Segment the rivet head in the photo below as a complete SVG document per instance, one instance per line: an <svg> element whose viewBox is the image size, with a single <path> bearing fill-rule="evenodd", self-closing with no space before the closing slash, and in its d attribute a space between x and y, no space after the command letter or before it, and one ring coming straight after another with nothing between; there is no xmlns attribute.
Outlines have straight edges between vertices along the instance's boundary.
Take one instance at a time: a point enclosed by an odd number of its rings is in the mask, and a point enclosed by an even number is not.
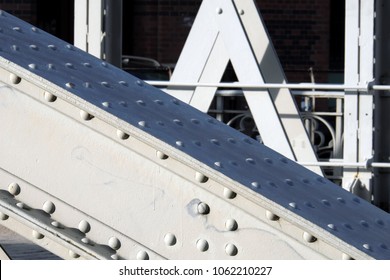
<svg viewBox="0 0 390 280"><path fill-rule="evenodd" d="M303 234L303 238L306 242L311 243L315 242L318 239L311 234L307 232L304 232Z"/></svg>
<svg viewBox="0 0 390 280"><path fill-rule="evenodd" d="M226 254L230 256L234 256L237 255L238 251L237 247L233 244L230 243L225 246L225 250Z"/></svg>
<svg viewBox="0 0 390 280"><path fill-rule="evenodd" d="M111 107L111 103L106 101L104 102L102 102L102 106L106 108L110 108Z"/></svg>
<svg viewBox="0 0 390 280"><path fill-rule="evenodd" d="M143 86L144 86L143 82L139 80L137 80L136 83L137 85L142 87Z"/></svg>
<svg viewBox="0 0 390 280"><path fill-rule="evenodd" d="M89 223L87 221L83 220L79 222L78 228L81 232L86 233L88 233L90 231L91 227Z"/></svg>
<svg viewBox="0 0 390 280"><path fill-rule="evenodd" d="M3 220L4 221L8 219L9 217L9 216L1 212L0 213L0 220Z"/></svg>
<svg viewBox="0 0 390 280"><path fill-rule="evenodd" d="M257 182L252 182L251 185L252 188L256 189L260 189L261 187L261 185Z"/></svg>
<svg viewBox="0 0 390 280"><path fill-rule="evenodd" d="M21 209L27 209L26 205L24 205L26 204L22 202L18 202L17 204L16 202L16 206Z"/></svg>
<svg viewBox="0 0 390 280"><path fill-rule="evenodd" d="M343 253L342 256L342 260L353 260L353 259L350 255Z"/></svg>
<svg viewBox="0 0 390 280"><path fill-rule="evenodd" d="M210 209L208 205L209 204L203 203L205 202L200 202L197 206L197 210L199 214L204 215L206 215L210 213Z"/></svg>
<svg viewBox="0 0 390 280"><path fill-rule="evenodd" d="M53 214L55 212L56 208L53 202L49 201L46 201L43 205L42 209L47 213L49 214Z"/></svg>
<svg viewBox="0 0 390 280"><path fill-rule="evenodd" d="M112 249L117 250L121 247L121 243L119 239L115 237L111 237L108 242L108 244Z"/></svg>
<svg viewBox="0 0 390 280"><path fill-rule="evenodd" d="M75 84L70 82L69 82L65 84L66 87L70 89L71 89L75 88Z"/></svg>
<svg viewBox="0 0 390 280"><path fill-rule="evenodd" d="M139 260L149 260L149 256L147 252L145 251L139 251L136 256L136 259Z"/></svg>
<svg viewBox="0 0 390 280"><path fill-rule="evenodd" d="M19 185L16 183L11 183L8 187L8 189L9 193L15 196L19 194L20 194L21 189Z"/></svg>
<svg viewBox="0 0 390 280"><path fill-rule="evenodd" d="M12 45L11 48L11 50L15 51L19 51L19 46L15 45Z"/></svg>
<svg viewBox="0 0 390 280"><path fill-rule="evenodd" d="M167 233L164 237L164 243L168 246L172 246L176 244L177 240L175 235L171 233Z"/></svg>
<svg viewBox="0 0 390 280"><path fill-rule="evenodd" d="M223 9L221 8L217 8L216 11L217 14L222 14L223 13Z"/></svg>
<svg viewBox="0 0 390 280"><path fill-rule="evenodd" d="M124 86L128 87L128 83L125 81L119 81L118 83L123 86Z"/></svg>
<svg viewBox="0 0 390 280"><path fill-rule="evenodd" d="M233 199L235 198L237 194L233 191L227 188L224 188L224 189L223 193L226 198L229 199Z"/></svg>
<svg viewBox="0 0 390 280"><path fill-rule="evenodd" d="M61 225L58 221L55 221L51 222L51 224L53 227L60 228L61 226Z"/></svg>
<svg viewBox="0 0 390 280"><path fill-rule="evenodd" d="M38 68L36 64L32 63L28 65L29 68L33 70L36 70Z"/></svg>
<svg viewBox="0 0 390 280"><path fill-rule="evenodd" d="M267 220L268 219L272 221L276 221L279 220L279 216L278 216L270 211L267 210L266 213Z"/></svg>
<svg viewBox="0 0 390 280"><path fill-rule="evenodd" d="M146 128L148 126L146 122L147 121L139 121L138 124L140 127Z"/></svg>
<svg viewBox="0 0 390 280"><path fill-rule="evenodd" d="M21 82L21 78L13 73L11 73L9 77L10 82L14 84L19 84Z"/></svg>
<svg viewBox="0 0 390 280"><path fill-rule="evenodd" d="M129 138L129 135L121 130L118 129L117 132L118 139L119 138L123 140L125 140Z"/></svg>
<svg viewBox="0 0 390 280"><path fill-rule="evenodd" d="M246 12L242 9L240 9L239 13L240 15L244 15L245 13Z"/></svg>
<svg viewBox="0 0 390 280"><path fill-rule="evenodd" d="M160 151L157 151L156 154L157 158L162 159L160 160L164 160L168 159L168 156L164 153Z"/></svg>
<svg viewBox="0 0 390 280"><path fill-rule="evenodd" d="M332 224L328 224L327 226L329 229L336 230L336 225Z"/></svg>
<svg viewBox="0 0 390 280"><path fill-rule="evenodd" d="M290 201L289 206L294 209L298 209L297 203L295 202L291 202Z"/></svg>
<svg viewBox="0 0 390 280"><path fill-rule="evenodd" d="M370 244L366 243L364 245L363 243L363 248L367 250L371 250L371 248Z"/></svg>
<svg viewBox="0 0 390 280"><path fill-rule="evenodd" d="M91 242L89 238L85 237L80 240L85 244L90 244Z"/></svg>
<svg viewBox="0 0 390 280"><path fill-rule="evenodd" d="M238 226L238 224L236 220L234 219L228 219L227 221L226 219L225 226L228 231L233 231L237 230Z"/></svg>
<svg viewBox="0 0 390 280"><path fill-rule="evenodd" d="M110 88L110 84L108 82L104 81L103 82L102 80L101 85L108 88L109 86Z"/></svg>
<svg viewBox="0 0 390 280"><path fill-rule="evenodd" d="M209 248L209 242L208 244L207 240L203 239L199 239L196 243L196 246L199 251L204 252L208 250Z"/></svg>
<svg viewBox="0 0 390 280"><path fill-rule="evenodd" d="M176 145L180 147L184 147L185 145L183 141L178 140L177 142L176 140Z"/></svg>
<svg viewBox="0 0 390 280"><path fill-rule="evenodd" d="M44 235L40 233L35 230L32 231L32 236L36 239L43 239L44 237Z"/></svg>
<svg viewBox="0 0 390 280"><path fill-rule="evenodd" d="M195 179L197 182L204 183L208 181L208 177L203 174L199 172L196 172L195 175Z"/></svg>
<svg viewBox="0 0 390 280"><path fill-rule="evenodd" d="M58 98L55 95L49 92L45 91L44 94L44 99L48 102L53 102Z"/></svg>
<svg viewBox="0 0 390 280"><path fill-rule="evenodd" d="M76 253L71 250L69 250L69 253L68 251L70 257L76 259L80 257L80 255Z"/></svg>
<svg viewBox="0 0 390 280"><path fill-rule="evenodd" d="M50 49L55 51L56 49L57 51L57 47L55 45L49 44L47 47Z"/></svg>
<svg viewBox="0 0 390 280"><path fill-rule="evenodd" d="M83 110L81 110L80 113L80 117L84 120L88 121L92 119L93 117L92 115L87 112Z"/></svg>

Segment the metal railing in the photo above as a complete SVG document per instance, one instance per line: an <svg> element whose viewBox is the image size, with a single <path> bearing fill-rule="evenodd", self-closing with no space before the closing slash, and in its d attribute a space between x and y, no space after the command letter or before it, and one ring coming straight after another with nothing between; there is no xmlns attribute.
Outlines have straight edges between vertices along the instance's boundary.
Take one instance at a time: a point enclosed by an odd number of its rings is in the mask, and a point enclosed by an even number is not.
<svg viewBox="0 0 390 280"><path fill-rule="evenodd" d="M319 158L319 162L298 162L305 166L320 166L324 168L329 168L333 174L328 176L332 179L341 179L342 173L337 171L342 167L369 168L390 168L390 162L374 162L370 159L364 162L344 162L342 158L343 154L343 116L344 98L345 94L354 94L354 92L367 92L374 95L377 91L390 91L390 85L376 85L370 82L365 84L357 85L337 84L291 83L244 84L239 82L227 83L176 83L161 81L145 81L149 84L163 89L168 88L171 90L195 89L197 87L211 87L218 88L212 106L207 113L214 115L218 119L240 130L249 130L242 125L250 123L251 115L250 111L245 105L241 105L241 108L226 108L224 99L229 98L243 98L243 89L250 90L290 89L297 101L301 98L300 114L304 122L312 143L316 150ZM330 103L333 110L321 110L316 106L320 99L326 99ZM320 153L327 150L328 156ZM257 132L255 127L252 127L253 133ZM239 120L239 125L233 124ZM231 116L226 119L226 115Z"/></svg>

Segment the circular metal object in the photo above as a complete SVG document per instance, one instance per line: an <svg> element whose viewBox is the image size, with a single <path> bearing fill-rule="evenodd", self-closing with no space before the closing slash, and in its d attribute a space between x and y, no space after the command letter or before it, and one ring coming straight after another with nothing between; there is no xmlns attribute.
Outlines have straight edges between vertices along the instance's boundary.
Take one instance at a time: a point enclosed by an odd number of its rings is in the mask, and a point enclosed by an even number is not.
<svg viewBox="0 0 390 280"><path fill-rule="evenodd" d="M121 247L121 243L119 239L115 237L111 237L108 242L108 244L112 249L117 250Z"/></svg>
<svg viewBox="0 0 390 280"><path fill-rule="evenodd" d="M15 196L18 196L16 195L20 194L21 189L19 185L18 184L13 182L14 183L11 183L8 187L8 189L9 193Z"/></svg>
<svg viewBox="0 0 390 280"><path fill-rule="evenodd" d="M69 250L69 256L72 258L76 259L80 257L80 255L76 253L71 250Z"/></svg>
<svg viewBox="0 0 390 280"><path fill-rule="evenodd" d="M35 230L32 231L32 236L36 239L43 239L44 237L44 235L40 233Z"/></svg>
<svg viewBox="0 0 390 280"><path fill-rule="evenodd" d="M139 260L149 260L149 256L147 252L145 251L139 251L136 256L136 259Z"/></svg>
<svg viewBox="0 0 390 280"><path fill-rule="evenodd" d="M58 98L55 95L49 92L45 91L44 94L44 99L48 102L53 102Z"/></svg>
<svg viewBox="0 0 390 280"><path fill-rule="evenodd" d="M303 234L303 238L306 242L311 243L315 242L318 239L311 234L307 232L304 232Z"/></svg>
<svg viewBox="0 0 390 280"><path fill-rule="evenodd" d="M54 203L50 201L46 201L43 205L42 209L47 213L49 214L53 214L55 212L56 208Z"/></svg>
<svg viewBox="0 0 390 280"><path fill-rule="evenodd" d="M87 233L91 230L91 226L90 225L87 221L83 220L79 222L78 228L81 232L86 233Z"/></svg>
<svg viewBox="0 0 390 280"><path fill-rule="evenodd" d="M210 207L208 206L209 205L203 202L200 202L197 206L197 210L199 214L204 215L206 215L210 213Z"/></svg>
<svg viewBox="0 0 390 280"><path fill-rule="evenodd" d="M90 239L86 237L82 238L81 241L85 244L90 244Z"/></svg>
<svg viewBox="0 0 390 280"><path fill-rule="evenodd" d="M20 208L21 209L27 209L26 205L22 202L18 202L17 204L16 202L16 206Z"/></svg>
<svg viewBox="0 0 390 280"><path fill-rule="evenodd" d="M0 213L0 220L3 220L4 221L8 219L9 217L9 216L1 212Z"/></svg>
<svg viewBox="0 0 390 280"><path fill-rule="evenodd" d="M171 233L167 233L164 237L164 243L168 246L172 246L176 244L177 240L175 235Z"/></svg>
<svg viewBox="0 0 390 280"><path fill-rule="evenodd" d="M123 140L125 140L129 138L129 135L121 130L118 129L117 132L118 139L119 138Z"/></svg>
<svg viewBox="0 0 390 280"><path fill-rule="evenodd" d="M237 230L238 226L238 224L236 220L234 219L228 219L227 221L226 219L225 226L228 231L233 231Z"/></svg>
<svg viewBox="0 0 390 280"><path fill-rule="evenodd" d="M61 226L59 222L58 221L55 221L51 222L51 224L53 227L60 228Z"/></svg>
<svg viewBox="0 0 390 280"><path fill-rule="evenodd" d="M343 253L342 256L342 260L353 260L353 258L347 254Z"/></svg>
<svg viewBox="0 0 390 280"><path fill-rule="evenodd" d="M209 244L207 240L203 239L199 239L196 243L196 246L199 251L204 252L208 250L209 248Z"/></svg>
<svg viewBox="0 0 390 280"><path fill-rule="evenodd" d="M196 172L195 175L195 179L197 182L204 183L208 181L208 177L203 174L199 172Z"/></svg>
<svg viewBox="0 0 390 280"><path fill-rule="evenodd" d="M224 188L224 189L223 193L225 197L229 199L233 199L235 198L237 194L233 191L227 188Z"/></svg>
<svg viewBox="0 0 390 280"><path fill-rule="evenodd" d="M19 84L21 82L21 78L15 74L11 73L9 77L11 83L15 84Z"/></svg>
<svg viewBox="0 0 390 280"><path fill-rule="evenodd" d="M93 117L92 115L87 112L83 110L80 111L80 116L83 120L88 121L92 119Z"/></svg>
<svg viewBox="0 0 390 280"><path fill-rule="evenodd" d="M227 255L232 256L234 256L238 254L238 250L236 246L234 244L228 243L225 247L225 251Z"/></svg>
<svg viewBox="0 0 390 280"><path fill-rule="evenodd" d="M267 209L266 214L267 219L272 220L270 221L275 221L279 220L280 217L270 211L269 212Z"/></svg>
<svg viewBox="0 0 390 280"><path fill-rule="evenodd" d="M156 154L157 158L162 159L160 160L164 160L168 159L168 156L164 153L160 151L157 151Z"/></svg>

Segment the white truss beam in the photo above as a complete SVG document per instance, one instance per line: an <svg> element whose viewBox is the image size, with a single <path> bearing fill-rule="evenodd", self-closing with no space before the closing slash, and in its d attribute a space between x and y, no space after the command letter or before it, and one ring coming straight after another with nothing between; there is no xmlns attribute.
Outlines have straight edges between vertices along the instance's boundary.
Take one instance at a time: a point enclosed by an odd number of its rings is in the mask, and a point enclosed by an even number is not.
<svg viewBox="0 0 390 280"><path fill-rule="evenodd" d="M235 1L203 1L193 26L172 77L171 82L176 83L215 83L220 81L230 59L240 82L244 84L285 83L286 80L275 51L253 0L237 0ZM244 90L243 92L263 141L266 145L279 152L291 159L302 161L317 161L316 156L304 127L292 96L288 89L254 90ZM169 93L206 113L218 88L209 87L207 88L197 87L188 91L168 89ZM320 167L311 167L313 171L322 174Z"/></svg>

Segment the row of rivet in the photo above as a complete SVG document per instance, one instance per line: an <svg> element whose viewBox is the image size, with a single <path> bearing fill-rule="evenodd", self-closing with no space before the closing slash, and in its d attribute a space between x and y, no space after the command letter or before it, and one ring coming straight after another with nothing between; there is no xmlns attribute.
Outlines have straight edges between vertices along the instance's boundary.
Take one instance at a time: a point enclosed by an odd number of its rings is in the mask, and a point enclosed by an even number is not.
<svg viewBox="0 0 390 280"><path fill-rule="evenodd" d="M199 203L198 208L198 213L202 215L208 214L210 210L209 206L205 203ZM208 250L208 241L201 239L197 241L196 247L201 251L205 251ZM164 239L167 246L172 246L176 244L176 237L172 234L167 234ZM90 232L90 224L84 220L79 223L79 230L84 233ZM237 229L237 222L230 218L226 223L226 227L229 231L233 231ZM113 237L109 241L109 245L112 249L116 250L120 248L120 242L117 238ZM54 213L56 207L50 202L46 202L44 205L44 211L50 214ZM208 177L196 171L195 178L197 182L204 183L208 181ZM235 246L229 243L226 247L226 253L232 256L236 254L237 250ZM56 96L46 91L44 94L45 101L52 102L56 101ZM82 109L80 113L81 118L85 120L90 120L94 117ZM237 195L233 192L225 187L224 192L225 197L232 199ZM116 134L119 138L124 140L129 138L128 134L118 129ZM157 157L164 160L168 158L167 155L157 150ZM146 259L147 253L142 250L137 257L137 259ZM18 83L20 82L20 78L15 75L11 78ZM87 244L91 241L87 238L83 238L82 241ZM54 221L52 224L53 226L60 227L58 222ZM79 256L71 251L70 252L70 256ZM210 141L215 144L217 140L213 139ZM175 123L181 123L177 120L174 120Z"/></svg>
<svg viewBox="0 0 390 280"><path fill-rule="evenodd" d="M198 172L196 172L195 178L197 182L203 183L207 182L208 178L204 175ZM234 192L226 188L224 190L224 197L231 199L237 195ZM48 102L52 102L56 100L56 97L52 94L48 92L44 92L44 97ZM10 81L14 84L20 84L21 78L14 74L10 74ZM89 120L93 118L88 112L81 110L79 115L85 120ZM130 136L121 130L117 130L117 136L121 139L125 140ZM304 239L308 242L313 242L317 239L312 236L308 238L309 234L305 232L304 235ZM201 204L198 209L199 213L204 214L210 210ZM267 213L267 217L271 220L276 220L280 218L278 216L269 213ZM157 156L161 159L165 159L169 157L161 152L157 152ZM292 202L288 204L289 206L296 209L297 207L296 203ZM254 160L249 157L246 161L251 164L255 164ZM214 139L209 140L214 144L219 145L218 140ZM293 182L287 178L286 183L293 187ZM258 189L259 185L257 182L253 182L252 186ZM47 205L44 208L45 212L50 212L55 210L49 210ZM222 165L219 161L214 164L219 167L222 167ZM174 122L179 125L182 124L179 120L175 119ZM269 159L265 159L265 162L272 164L272 161ZM179 146L183 146L182 141L177 141ZM334 230L333 224L329 224L328 227ZM146 122L145 124L141 121L139 126L146 126ZM363 246L364 248L369 247L369 245L365 244ZM140 100L138 103L142 103ZM52 205L49 207L53 207ZM283 163L284 162L282 158Z"/></svg>

